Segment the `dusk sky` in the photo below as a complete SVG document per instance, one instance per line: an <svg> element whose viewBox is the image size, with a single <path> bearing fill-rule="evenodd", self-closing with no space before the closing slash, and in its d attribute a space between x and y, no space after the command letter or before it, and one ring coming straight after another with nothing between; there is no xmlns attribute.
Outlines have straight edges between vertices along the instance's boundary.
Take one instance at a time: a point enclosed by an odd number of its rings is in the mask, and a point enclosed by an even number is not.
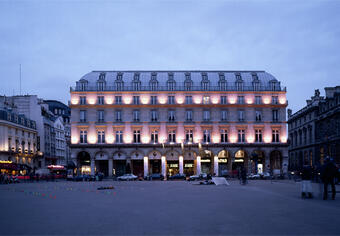
<svg viewBox="0 0 340 236"><path fill-rule="evenodd" d="M289 107L296 111L305 105L305 100L314 94L314 89L319 88L323 96L323 87L340 85L340 1L224 1L220 0L192 1L154 1L150 0L138 1L0 1L0 50L1 94L10 95L19 94L19 64L22 64L22 94L35 94L44 99L56 99L66 103L69 99L69 88L85 74L93 70L264 70L275 76L287 89Z"/></svg>

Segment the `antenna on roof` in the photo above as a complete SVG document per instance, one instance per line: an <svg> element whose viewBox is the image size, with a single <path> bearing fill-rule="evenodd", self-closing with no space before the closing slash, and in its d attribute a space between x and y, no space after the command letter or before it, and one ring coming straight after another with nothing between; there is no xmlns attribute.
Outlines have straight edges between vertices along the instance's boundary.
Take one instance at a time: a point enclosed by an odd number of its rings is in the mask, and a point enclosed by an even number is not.
<svg viewBox="0 0 340 236"><path fill-rule="evenodd" d="M20 75L19 73L20 83L20 88L19 95L21 95L21 64L19 64L19 71Z"/></svg>

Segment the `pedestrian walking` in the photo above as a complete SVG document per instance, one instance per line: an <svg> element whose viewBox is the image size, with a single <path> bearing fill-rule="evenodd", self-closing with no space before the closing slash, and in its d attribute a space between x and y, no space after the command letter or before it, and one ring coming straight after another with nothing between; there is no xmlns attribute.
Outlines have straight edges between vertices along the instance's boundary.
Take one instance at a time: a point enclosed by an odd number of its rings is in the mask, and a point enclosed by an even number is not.
<svg viewBox="0 0 340 236"><path fill-rule="evenodd" d="M305 165L302 170L301 177L302 178L301 185L301 197L304 198L309 197L307 198L312 198L313 196L312 183L311 185L312 175L313 177L312 169L309 165Z"/></svg>
<svg viewBox="0 0 340 236"><path fill-rule="evenodd" d="M335 200L336 191L335 188L335 179L337 172L337 170L332 158L328 157L327 157L324 164L321 169L321 180L322 180L324 185L323 200L327 200L328 196L328 185L331 185L332 193L332 199Z"/></svg>

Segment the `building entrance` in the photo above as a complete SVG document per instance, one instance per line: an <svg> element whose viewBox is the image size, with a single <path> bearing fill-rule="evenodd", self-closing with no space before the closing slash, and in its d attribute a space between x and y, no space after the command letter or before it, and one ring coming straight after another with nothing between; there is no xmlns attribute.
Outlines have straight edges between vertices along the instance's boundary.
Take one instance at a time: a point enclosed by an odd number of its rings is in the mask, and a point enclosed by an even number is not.
<svg viewBox="0 0 340 236"><path fill-rule="evenodd" d="M108 176L108 160L97 160L95 161L96 171L94 172L98 173L100 172L104 174L104 176Z"/></svg>
<svg viewBox="0 0 340 236"><path fill-rule="evenodd" d="M162 173L161 172L161 160L157 160L159 159L155 160L150 160L150 174Z"/></svg>
<svg viewBox="0 0 340 236"><path fill-rule="evenodd" d="M183 170L185 175L188 176L194 175L194 171L195 167L194 164L194 160L184 160L184 170Z"/></svg>
<svg viewBox="0 0 340 236"><path fill-rule="evenodd" d="M117 176L120 176L125 174L126 172L126 160L114 160L114 169L113 174Z"/></svg>
<svg viewBox="0 0 340 236"><path fill-rule="evenodd" d="M144 173L144 164L143 160L132 160L132 164L133 174L139 177L142 177Z"/></svg>

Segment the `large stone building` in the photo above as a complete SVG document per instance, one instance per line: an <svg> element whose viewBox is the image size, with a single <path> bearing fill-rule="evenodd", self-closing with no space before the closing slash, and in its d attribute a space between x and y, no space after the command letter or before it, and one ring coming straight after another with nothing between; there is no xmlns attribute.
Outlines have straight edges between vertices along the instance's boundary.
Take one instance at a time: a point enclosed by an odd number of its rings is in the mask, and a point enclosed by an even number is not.
<svg viewBox="0 0 340 236"><path fill-rule="evenodd" d="M330 156L335 159L336 163L340 164L340 86L335 87L329 87L325 88L326 97L320 96L319 90L315 90L315 93L307 103L305 107L293 114L291 110L288 110L288 123L290 144L289 149L289 169L294 170L299 170L305 165L310 165L315 167L319 167L323 164L325 156Z"/></svg>
<svg viewBox="0 0 340 236"><path fill-rule="evenodd" d="M23 115L18 114L9 109L5 107L1 107L0 110L0 167L1 173L15 173L23 171L22 174L28 173L29 171L34 169L35 166L37 166L38 159L37 150L37 132L36 125L35 121L29 119Z"/></svg>
<svg viewBox="0 0 340 236"><path fill-rule="evenodd" d="M161 173L166 176L178 173L191 174L202 172L221 175L234 173L239 167L244 166L250 172L261 172L265 171L286 172L288 165L288 149L286 127L286 91L275 77L265 71L93 71L83 76L71 90L71 156L77 167L77 172L89 172L93 174L98 171L102 172L106 175L123 175L130 167L134 174L142 176L152 173Z"/></svg>

